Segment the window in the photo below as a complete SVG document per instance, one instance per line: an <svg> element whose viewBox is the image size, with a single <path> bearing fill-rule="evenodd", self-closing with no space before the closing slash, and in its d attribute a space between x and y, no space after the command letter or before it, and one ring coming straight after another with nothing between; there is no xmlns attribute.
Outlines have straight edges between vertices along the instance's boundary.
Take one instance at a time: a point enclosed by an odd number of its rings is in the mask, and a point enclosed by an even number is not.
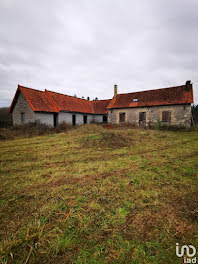
<svg viewBox="0 0 198 264"><path fill-rule="evenodd" d="M125 122L125 113L119 113L119 122Z"/></svg>
<svg viewBox="0 0 198 264"><path fill-rule="evenodd" d="M21 124L24 124L25 122L25 113L23 111L21 114Z"/></svg>
<svg viewBox="0 0 198 264"><path fill-rule="evenodd" d="M166 124L170 124L171 122L171 112L169 111L163 111L162 114L162 123L166 125Z"/></svg>
<svg viewBox="0 0 198 264"><path fill-rule="evenodd" d="M138 98L136 98L132 100L134 101L132 102L138 102Z"/></svg>

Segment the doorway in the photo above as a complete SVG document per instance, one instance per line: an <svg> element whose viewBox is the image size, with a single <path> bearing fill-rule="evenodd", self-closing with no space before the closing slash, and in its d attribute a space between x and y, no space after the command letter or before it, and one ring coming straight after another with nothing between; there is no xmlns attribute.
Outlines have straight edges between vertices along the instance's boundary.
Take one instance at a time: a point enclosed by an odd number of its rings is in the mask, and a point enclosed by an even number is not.
<svg viewBox="0 0 198 264"><path fill-rule="evenodd" d="M54 113L53 115L53 119L54 127L58 125L58 113Z"/></svg>
<svg viewBox="0 0 198 264"><path fill-rule="evenodd" d="M75 126L76 124L76 115L74 113L72 116L72 125Z"/></svg>
<svg viewBox="0 0 198 264"><path fill-rule="evenodd" d="M140 112L139 115L139 126L142 127L146 127L146 112Z"/></svg>
<svg viewBox="0 0 198 264"><path fill-rule="evenodd" d="M103 123L107 123L107 115L103 115Z"/></svg>
<svg viewBox="0 0 198 264"><path fill-rule="evenodd" d="M85 115L84 114L83 119L84 124L87 124L87 115Z"/></svg>

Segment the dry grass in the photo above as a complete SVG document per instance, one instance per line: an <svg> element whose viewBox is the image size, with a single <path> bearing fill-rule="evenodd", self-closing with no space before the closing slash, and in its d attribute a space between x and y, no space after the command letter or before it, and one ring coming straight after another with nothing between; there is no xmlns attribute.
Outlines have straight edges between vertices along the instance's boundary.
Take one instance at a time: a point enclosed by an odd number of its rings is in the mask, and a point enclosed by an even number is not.
<svg viewBox="0 0 198 264"><path fill-rule="evenodd" d="M129 127L124 128L93 125L86 125L58 134L53 134L28 138L19 138L0 142L1 157L0 162L0 218L0 262L5 263L129 263L162 263L181 263L180 259L175 256L175 243L198 245L198 203L197 188L198 132L176 132L133 129Z"/></svg>
<svg viewBox="0 0 198 264"><path fill-rule="evenodd" d="M17 138L22 137L20 138L28 137L32 137L36 136L47 135L57 133L66 132L75 128L71 125L64 123L62 123L55 127L55 128L47 126L47 125L39 123L33 122L34 123L30 123L23 125L11 126L7 128L0 128L0 140L5 140Z"/></svg>

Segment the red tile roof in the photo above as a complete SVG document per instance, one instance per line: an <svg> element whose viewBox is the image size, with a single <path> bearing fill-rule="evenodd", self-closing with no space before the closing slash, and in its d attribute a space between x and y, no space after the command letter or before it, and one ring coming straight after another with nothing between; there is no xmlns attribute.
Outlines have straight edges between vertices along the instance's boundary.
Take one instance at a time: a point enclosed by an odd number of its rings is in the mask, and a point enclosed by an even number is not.
<svg viewBox="0 0 198 264"><path fill-rule="evenodd" d="M57 113L61 111L78 112L82 113L99 114L105 114L107 110L106 107L110 101L111 100L106 100L90 101L83 99L70 96L45 90L45 92L25 87L18 85L18 88L15 94L14 98L10 107L10 112L14 111L13 110L19 94L21 92L29 104L31 108L33 111L42 112L53 112Z"/></svg>
<svg viewBox="0 0 198 264"><path fill-rule="evenodd" d="M79 98L66 95L58 93L45 90L53 99L61 111L79 112L86 113L93 113L93 111L92 102L84 99Z"/></svg>
<svg viewBox="0 0 198 264"><path fill-rule="evenodd" d="M150 90L139 92L130 93L124 94L119 94L114 98L112 99L107 108L109 109L112 108L126 108L139 107L150 106L167 105L180 104L193 103L193 95L192 84L190 84L190 88L188 92L185 89L185 85L175 87L158 89L154 90ZM137 99L134 103L133 99Z"/></svg>

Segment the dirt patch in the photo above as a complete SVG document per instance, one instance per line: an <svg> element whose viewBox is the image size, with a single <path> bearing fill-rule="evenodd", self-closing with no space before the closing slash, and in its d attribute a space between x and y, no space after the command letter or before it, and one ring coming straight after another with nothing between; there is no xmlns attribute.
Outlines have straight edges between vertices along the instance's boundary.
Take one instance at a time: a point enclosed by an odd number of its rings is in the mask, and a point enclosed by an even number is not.
<svg viewBox="0 0 198 264"><path fill-rule="evenodd" d="M177 210L179 214L185 217L190 221L193 223L197 223L198 221L198 189L197 189L191 193L187 194L182 196L172 197L171 203L172 205L177 207Z"/></svg>
<svg viewBox="0 0 198 264"><path fill-rule="evenodd" d="M187 154L184 156L185 158L198 157L198 150L194 150L196 151L192 151L191 153Z"/></svg>
<svg viewBox="0 0 198 264"><path fill-rule="evenodd" d="M151 208L145 208L138 212L134 210L128 215L125 223L123 229L124 234L127 239L138 239L142 241L148 240L159 239L159 238L163 231L169 233L173 235L179 239L190 239L195 233L195 227L185 218L180 217L175 211L173 207L163 209L158 212L153 211Z"/></svg>
<svg viewBox="0 0 198 264"><path fill-rule="evenodd" d="M60 186L70 184L78 184L82 186L100 179L104 179L111 176L112 174L108 172L106 173L102 173L98 175L87 175L83 177L76 177L72 176L66 177L60 177L56 179L40 184L30 185L32 186L27 187L21 191L16 193L16 195L20 195L23 193L31 193L35 191L42 190L59 187ZM46 177L47 179L48 175L46 175Z"/></svg>
<svg viewBox="0 0 198 264"><path fill-rule="evenodd" d="M122 135L121 134L107 131L105 132L95 134L91 134L84 136L80 138L80 145L83 147L91 147L110 148L119 148L126 147L129 143L129 138L125 137Z"/></svg>

